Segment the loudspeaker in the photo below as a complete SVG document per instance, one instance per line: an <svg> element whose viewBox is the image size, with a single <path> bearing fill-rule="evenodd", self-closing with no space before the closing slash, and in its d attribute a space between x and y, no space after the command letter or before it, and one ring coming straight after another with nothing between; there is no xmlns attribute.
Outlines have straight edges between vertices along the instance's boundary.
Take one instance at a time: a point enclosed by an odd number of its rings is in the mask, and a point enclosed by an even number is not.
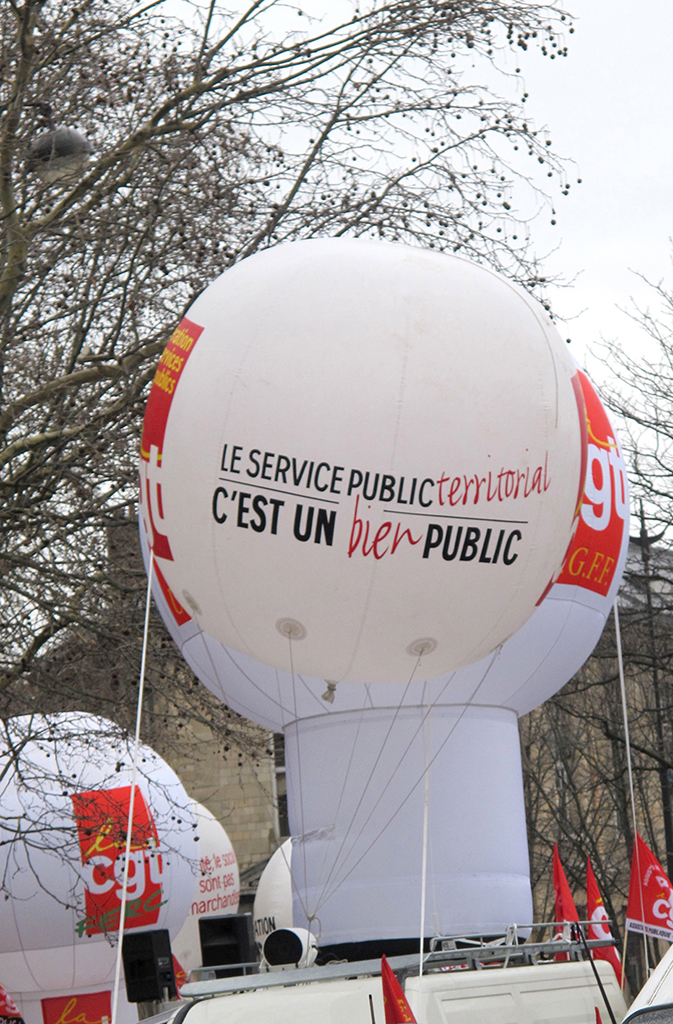
<svg viewBox="0 0 673 1024"><path fill-rule="evenodd" d="M315 938L308 930L301 928L281 928L273 931L266 937L263 946L263 956L270 968L294 966L304 968L312 966L317 958L318 950Z"/></svg>
<svg viewBox="0 0 673 1024"><path fill-rule="evenodd" d="M213 967L255 962L257 958L257 949L254 939L252 914L244 914L202 918L198 921L203 967ZM233 974L238 972L232 971L226 974Z"/></svg>
<svg viewBox="0 0 673 1024"><path fill-rule="evenodd" d="M170 1000L176 998L177 994L169 932L165 928L151 931L124 933L122 951L127 997L129 1002L163 1001L167 995Z"/></svg>

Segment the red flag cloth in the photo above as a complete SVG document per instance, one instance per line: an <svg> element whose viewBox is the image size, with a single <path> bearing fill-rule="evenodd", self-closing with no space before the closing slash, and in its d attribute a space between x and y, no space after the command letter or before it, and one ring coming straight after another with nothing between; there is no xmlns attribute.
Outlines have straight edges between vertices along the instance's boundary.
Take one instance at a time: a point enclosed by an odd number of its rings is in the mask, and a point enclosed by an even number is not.
<svg viewBox="0 0 673 1024"><path fill-rule="evenodd" d="M0 985L0 1018L21 1018L21 1013L13 1000L2 985Z"/></svg>
<svg viewBox="0 0 673 1024"><path fill-rule="evenodd" d="M187 973L173 953L172 957L177 991L179 998L180 991L183 985L187 980Z"/></svg>
<svg viewBox="0 0 673 1024"><path fill-rule="evenodd" d="M416 1020L410 1008L403 991L384 954L382 960L381 970L385 1016L385 1024L406 1024L410 1022L416 1024Z"/></svg>
<svg viewBox="0 0 673 1024"><path fill-rule="evenodd" d="M561 863L558 851L558 844L555 844L553 854L553 880L555 896L555 919L558 924L579 920L578 915L565 873ZM569 937L565 928L557 928L554 938L564 938ZM567 953L558 953L554 956L556 961L565 961L569 958Z"/></svg>
<svg viewBox="0 0 673 1024"><path fill-rule="evenodd" d="M637 833L631 863L629 895L626 917L626 930L647 934L673 942L673 886L657 859Z"/></svg>
<svg viewBox="0 0 673 1024"><path fill-rule="evenodd" d="M602 1020L600 1012L598 1008L599 1007L595 1007L596 1020L596 1024L602 1024Z"/></svg>
<svg viewBox="0 0 673 1024"><path fill-rule="evenodd" d="M588 927L588 939L611 939L612 937L607 915L594 873L589 858L587 858L587 878L586 882L587 904L587 919L592 922ZM592 959L602 959L611 963L620 986L622 982L622 965L618 950L613 946L592 949Z"/></svg>

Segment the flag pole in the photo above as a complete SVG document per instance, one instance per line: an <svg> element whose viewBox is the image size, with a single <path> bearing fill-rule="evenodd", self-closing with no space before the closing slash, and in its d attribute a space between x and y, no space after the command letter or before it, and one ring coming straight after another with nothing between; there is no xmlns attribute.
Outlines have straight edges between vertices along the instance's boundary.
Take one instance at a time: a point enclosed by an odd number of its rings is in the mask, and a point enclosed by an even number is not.
<svg viewBox="0 0 673 1024"><path fill-rule="evenodd" d="M639 883L639 887L643 928L645 925L644 904L642 888L642 877L640 866L638 835L634 791L628 716L625 687L625 680L618 606L618 600L616 596L613 607L614 614L619 673L625 736L625 741L634 835L634 844ZM649 961L646 935L643 931L645 958L646 980L649 975ZM623 961L623 975L625 968L625 955ZM623 947L625 952L626 946L626 940ZM625 934L627 929L625 921Z"/></svg>

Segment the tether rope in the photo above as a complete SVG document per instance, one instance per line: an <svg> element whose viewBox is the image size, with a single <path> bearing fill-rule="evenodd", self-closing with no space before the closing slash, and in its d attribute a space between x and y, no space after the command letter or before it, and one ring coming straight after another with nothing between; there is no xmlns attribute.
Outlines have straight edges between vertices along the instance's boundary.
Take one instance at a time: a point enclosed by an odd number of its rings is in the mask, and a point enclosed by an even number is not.
<svg viewBox="0 0 673 1024"><path fill-rule="evenodd" d="M115 966L115 970L111 1016L111 1024L117 1024L117 1019L121 973L123 938L127 900L128 880L137 775L137 771L145 676L147 648L151 602L151 593L154 565L154 553L151 547L148 574L144 627L135 730L132 770L132 780L129 801L129 809L126 836L125 855L120 906L120 915Z"/></svg>
<svg viewBox="0 0 673 1024"><path fill-rule="evenodd" d="M316 908L316 912L333 896L353 872L386 830L395 819L424 778L425 770L418 778L394 812L352 867L337 883L327 895L323 892L323 897ZM436 698L430 705L419 726L411 738L397 765L364 823L349 853L349 857L391 782L423 726L426 719L440 699L453 678L453 674L448 680ZM428 765L428 770L439 756L472 703L493 665L500 653L501 646L494 651L487 668L472 692L467 702L461 706L461 711L449 732L442 742Z"/></svg>
<svg viewBox="0 0 673 1024"><path fill-rule="evenodd" d="M414 666L410 677L405 687L392 719L360 796L356 807L352 814L350 822L345 831L339 848L335 856L329 873L324 883L323 888L316 904L315 913L323 906L325 901L324 896L337 864L342 867L339 861L346 842L373 777L407 694L422 655L419 655ZM359 833L343 861L350 856L359 839L361 833Z"/></svg>
<svg viewBox="0 0 673 1024"><path fill-rule="evenodd" d="M422 1005L422 990L424 947L426 900L428 839L429 804L429 759L430 743L428 733L428 721L426 716L424 723L424 742L425 764L422 851L421 892L420 937L419 960L419 991L418 995L419 1005ZM426 683L423 696L425 697Z"/></svg>
<svg viewBox="0 0 673 1024"><path fill-rule="evenodd" d="M304 879L304 907L308 923L310 929L314 914L308 915L308 882L306 858L306 840L303 789L303 776L301 764L301 756L299 736L299 728L297 707L296 686L292 645L292 637L288 632L287 639L288 639L292 686L295 721L295 737L297 757L297 765L299 784L299 795L302 841L301 845L302 851L302 864Z"/></svg>

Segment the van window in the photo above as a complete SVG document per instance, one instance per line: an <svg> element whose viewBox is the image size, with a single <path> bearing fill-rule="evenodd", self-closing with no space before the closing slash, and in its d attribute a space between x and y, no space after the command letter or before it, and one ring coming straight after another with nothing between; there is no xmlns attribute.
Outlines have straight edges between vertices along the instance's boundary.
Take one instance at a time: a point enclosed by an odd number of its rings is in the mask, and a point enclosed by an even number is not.
<svg viewBox="0 0 673 1024"><path fill-rule="evenodd" d="M644 1008L629 1016L625 1024L658 1024L673 1024L673 1004L665 1006Z"/></svg>

